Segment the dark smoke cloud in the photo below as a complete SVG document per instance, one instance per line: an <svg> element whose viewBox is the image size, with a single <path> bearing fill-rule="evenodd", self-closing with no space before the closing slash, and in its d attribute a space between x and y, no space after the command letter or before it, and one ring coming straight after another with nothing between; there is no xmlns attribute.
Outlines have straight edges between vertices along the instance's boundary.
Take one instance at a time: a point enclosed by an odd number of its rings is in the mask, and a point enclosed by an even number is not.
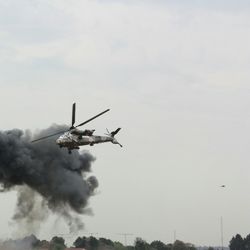
<svg viewBox="0 0 250 250"><path fill-rule="evenodd" d="M16 211L13 217L15 221L24 222L28 225L34 225L34 221L43 221L48 215L48 210L60 214L67 222L71 230L81 229L83 225L78 216L72 215L72 211L76 213L81 214L89 212L89 208L87 206L89 197L93 195L98 185L97 179L93 176L87 177L87 173L91 171L91 163L95 160L93 156L87 152L81 152L74 150L70 156L66 149L61 149L56 145L54 141L56 137L34 143L30 143L32 136L30 131L22 131L18 129L6 131L0 132L0 175L1 191L7 191L14 188L18 191L18 197ZM36 138L62 130L67 128L64 126L54 125L49 128L40 132L35 135Z"/></svg>

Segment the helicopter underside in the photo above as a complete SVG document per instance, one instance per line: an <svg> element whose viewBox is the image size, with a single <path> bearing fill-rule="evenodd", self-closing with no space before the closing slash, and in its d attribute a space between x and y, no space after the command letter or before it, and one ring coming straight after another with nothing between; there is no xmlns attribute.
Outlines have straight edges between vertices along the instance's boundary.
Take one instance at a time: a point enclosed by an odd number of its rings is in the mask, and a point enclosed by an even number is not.
<svg viewBox="0 0 250 250"><path fill-rule="evenodd" d="M64 147L68 148L69 152L74 149L79 149L79 146L89 145L92 146L95 144L107 142L112 142L114 138L113 138L109 136L79 136L73 135L69 133L65 133L65 134L59 137L56 141L56 142L61 148Z"/></svg>

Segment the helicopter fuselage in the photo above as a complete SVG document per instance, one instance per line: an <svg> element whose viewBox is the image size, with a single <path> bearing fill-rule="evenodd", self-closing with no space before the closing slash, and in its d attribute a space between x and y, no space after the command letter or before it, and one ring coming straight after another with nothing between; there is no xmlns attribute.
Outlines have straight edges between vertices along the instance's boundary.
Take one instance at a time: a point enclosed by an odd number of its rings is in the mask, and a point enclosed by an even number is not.
<svg viewBox="0 0 250 250"><path fill-rule="evenodd" d="M91 136L85 135L81 135L72 133L69 131L60 136L56 141L56 145L57 143L60 147L64 147L68 148L69 151L73 149L79 149L79 146L88 145L92 146L95 144L103 143L107 142L111 142L115 144L119 144L121 146L114 137L110 136L106 136L90 135Z"/></svg>

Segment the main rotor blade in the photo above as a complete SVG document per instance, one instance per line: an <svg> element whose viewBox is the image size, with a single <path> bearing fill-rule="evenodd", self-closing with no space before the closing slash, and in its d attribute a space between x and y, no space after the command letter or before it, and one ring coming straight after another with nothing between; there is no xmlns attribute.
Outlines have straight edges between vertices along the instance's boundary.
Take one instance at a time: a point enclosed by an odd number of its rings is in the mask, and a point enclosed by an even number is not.
<svg viewBox="0 0 250 250"><path fill-rule="evenodd" d="M45 139L50 138L48 137L53 137L53 136L67 132L69 130L64 131L66 130L62 131L61 131L50 135L39 138L32 141L30 142L32 143Z"/></svg>
<svg viewBox="0 0 250 250"><path fill-rule="evenodd" d="M74 127L78 127L83 125L89 122L102 115L110 110L111 109L108 109L104 111L95 116L80 124Z"/></svg>
<svg viewBox="0 0 250 250"><path fill-rule="evenodd" d="M75 121L75 115L76 105L77 104L73 103L72 110L72 122L71 127L73 128Z"/></svg>

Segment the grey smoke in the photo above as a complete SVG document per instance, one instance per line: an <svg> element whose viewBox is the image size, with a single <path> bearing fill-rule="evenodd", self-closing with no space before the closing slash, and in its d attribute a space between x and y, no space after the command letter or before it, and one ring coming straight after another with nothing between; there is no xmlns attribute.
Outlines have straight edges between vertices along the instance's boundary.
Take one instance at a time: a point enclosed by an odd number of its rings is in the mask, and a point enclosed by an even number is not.
<svg viewBox="0 0 250 250"><path fill-rule="evenodd" d="M40 241L33 235L26 237L22 239L12 240L8 240L3 242L0 247L1 250L34 250L34 246Z"/></svg>
<svg viewBox="0 0 250 250"><path fill-rule="evenodd" d="M43 222L47 219L49 215L49 211L46 200L40 195L35 191L25 185L26 186L19 186L15 188L18 192L17 196L17 202L16 209L15 213L13 217L13 225L17 225L17 231L14 233L15 237L22 237L29 234L38 232L40 228L42 222ZM23 230L18 230L21 228Z"/></svg>
<svg viewBox="0 0 250 250"><path fill-rule="evenodd" d="M98 185L97 179L93 176L88 177L88 174L91 170L91 164L95 159L92 155L87 152L74 151L69 155L67 149L61 149L56 145L54 141L56 137L48 139L35 143L29 143L34 138L30 131L22 131L18 129L6 131L0 132L0 175L1 191L7 191L14 188L18 190L18 200L15 214L12 218L16 221L24 221L28 225L40 220L45 220L49 211L60 214L67 222L71 230L81 229L83 225L78 216L72 216L72 211L78 214L89 213L88 202L89 197L93 195ZM49 128L42 131L36 134L35 138L66 129L65 126L54 125Z"/></svg>

